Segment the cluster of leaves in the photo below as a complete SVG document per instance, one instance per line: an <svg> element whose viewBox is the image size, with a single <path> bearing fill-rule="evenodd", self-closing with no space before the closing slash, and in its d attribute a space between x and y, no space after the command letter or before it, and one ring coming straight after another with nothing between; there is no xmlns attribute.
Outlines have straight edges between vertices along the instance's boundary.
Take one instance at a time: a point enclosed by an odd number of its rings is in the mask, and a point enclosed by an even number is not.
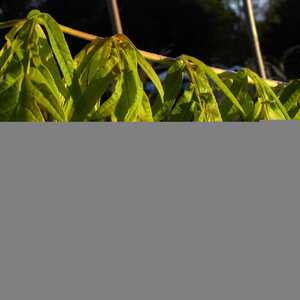
<svg viewBox="0 0 300 300"><path fill-rule="evenodd" d="M300 119L300 81L294 81L287 85L281 85L273 89L257 75L248 69L235 73L223 73L220 77L210 68L196 58L184 55L172 60L161 62L168 68L165 80L161 80L151 65L125 35L118 35L105 39L97 39L90 43L73 59L60 27L50 15L34 10L22 21L15 25L6 36L6 43L0 51L0 121L29 121L40 122L49 121L58 122L81 121L144 122L187 121L206 122L275 120ZM154 85L156 93L145 93L145 83L150 80Z"/></svg>

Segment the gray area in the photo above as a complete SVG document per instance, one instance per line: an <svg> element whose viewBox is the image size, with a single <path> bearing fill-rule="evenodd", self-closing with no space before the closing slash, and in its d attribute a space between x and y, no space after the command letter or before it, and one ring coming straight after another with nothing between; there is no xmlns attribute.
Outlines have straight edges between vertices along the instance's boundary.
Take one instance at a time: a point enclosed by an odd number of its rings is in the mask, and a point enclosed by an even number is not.
<svg viewBox="0 0 300 300"><path fill-rule="evenodd" d="M245 300L297 300L300 294L299 201L299 128L290 124L270 125L176 125L164 124L142 125L79 125L63 126L3 125L0 129L0 300L97 300L164 300L168 299L177 300Z"/></svg>

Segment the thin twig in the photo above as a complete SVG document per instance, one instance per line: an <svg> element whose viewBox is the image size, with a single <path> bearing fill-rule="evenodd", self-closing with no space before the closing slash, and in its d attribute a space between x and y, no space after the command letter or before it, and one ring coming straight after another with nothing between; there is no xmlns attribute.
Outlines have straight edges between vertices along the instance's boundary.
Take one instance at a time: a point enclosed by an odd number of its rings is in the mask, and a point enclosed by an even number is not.
<svg viewBox="0 0 300 300"><path fill-rule="evenodd" d="M0 22L0 29L5 29L13 27L19 23L21 22L25 22L27 20L25 19L17 19L8 21L2 22Z"/></svg>
<svg viewBox="0 0 300 300"><path fill-rule="evenodd" d="M256 60L259 72L262 78L265 79L267 78L265 65L264 62L261 49L258 33L256 23L252 0L243 0L245 13L249 24L249 33L251 37L254 51L255 52Z"/></svg>
<svg viewBox="0 0 300 300"><path fill-rule="evenodd" d="M123 34L123 28L121 19L119 6L117 0L106 0L109 12L114 34Z"/></svg>

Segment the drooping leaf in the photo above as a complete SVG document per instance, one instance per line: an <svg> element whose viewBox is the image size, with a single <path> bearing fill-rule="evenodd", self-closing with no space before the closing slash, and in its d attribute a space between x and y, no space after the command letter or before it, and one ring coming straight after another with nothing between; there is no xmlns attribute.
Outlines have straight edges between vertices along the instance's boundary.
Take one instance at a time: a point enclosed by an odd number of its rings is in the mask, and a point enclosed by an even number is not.
<svg viewBox="0 0 300 300"><path fill-rule="evenodd" d="M198 66L200 70L201 70L210 77L210 78L218 87L224 94L241 112L245 117L246 114L244 110L237 99L234 96L228 88L224 83L212 69L196 58L185 55L184 54L181 58L188 62L190 61L191 62L197 66Z"/></svg>
<svg viewBox="0 0 300 300"><path fill-rule="evenodd" d="M74 59L74 63L75 65L76 71L78 74L82 74L84 69L90 64L92 58L95 54L101 48L105 42L105 40L99 39L95 39L95 40L86 45L76 56Z"/></svg>
<svg viewBox="0 0 300 300"><path fill-rule="evenodd" d="M36 90L29 78L25 74L22 84L21 90L19 95L18 102L12 117L11 121L26 122L44 122L45 120L38 104L35 98L41 96L36 94Z"/></svg>
<svg viewBox="0 0 300 300"><path fill-rule="evenodd" d="M137 118L137 121L140 122L154 122L152 110L151 106L150 101L146 93L145 92L142 100L142 104L139 107Z"/></svg>
<svg viewBox="0 0 300 300"><path fill-rule="evenodd" d="M103 103L104 104L101 103L99 110L93 115L92 120L94 120L103 121L110 117L110 120L117 120L116 113L116 108L121 98L123 91L123 87L124 81L123 74L120 74L119 78L117 80L116 78L116 83L114 87L114 90L110 98Z"/></svg>
<svg viewBox="0 0 300 300"><path fill-rule="evenodd" d="M300 80L295 80L291 82L284 88L283 88L279 96L281 102L284 106L286 110L293 119L296 117L297 120L298 118L298 113L300 110Z"/></svg>
<svg viewBox="0 0 300 300"><path fill-rule="evenodd" d="M19 47L15 45L18 44L20 48L22 44L21 41L15 39L15 38L17 34L21 29L24 25L24 22L20 22L15 26L5 35L6 43L3 47L0 52L0 76L4 73L14 58L14 53L15 55L14 49L18 48Z"/></svg>
<svg viewBox="0 0 300 300"><path fill-rule="evenodd" d="M116 53L113 50L113 43L112 39L107 39L103 44L101 48L95 54L90 60L88 71L88 83L90 83L99 70L99 69L104 68L108 61L115 58Z"/></svg>
<svg viewBox="0 0 300 300"><path fill-rule="evenodd" d="M222 122L222 118L216 98L205 74L201 68L197 65L193 66L187 61L186 63L186 67L191 81L195 87L195 95L194 93L195 98L199 104L201 109L201 117L198 122Z"/></svg>
<svg viewBox="0 0 300 300"><path fill-rule="evenodd" d="M142 69L144 72L153 83L157 90L162 102L164 101L164 90L161 82L158 76L151 65L144 57L131 41L126 37L123 34L123 39L127 40L128 44L135 50L138 64Z"/></svg>
<svg viewBox="0 0 300 300"><path fill-rule="evenodd" d="M168 120L169 116L174 105L182 89L183 81L183 73L185 69L184 63L180 60L176 60L171 66L168 70L166 78L163 83L164 95L164 102L161 101L161 98L157 98L153 108L154 118L155 121L164 121Z"/></svg>
<svg viewBox="0 0 300 300"><path fill-rule="evenodd" d="M0 51L0 121L11 121L87 121L92 120L103 121L107 120L133 122L170 121L189 121L193 120L198 122L280 120L300 120L300 87L299 80L272 88L255 73L247 69L234 73L227 73L219 76L210 68L196 58L184 55L173 61L168 60L166 65L172 64L168 71L167 79L162 83L151 65L142 54L126 36L120 35L105 39L97 39L84 48L74 60L73 59L60 27L50 15L34 10L28 16L26 20L11 22L14 26L6 36L6 42ZM150 97L145 93L139 71L143 72L153 83L159 95L151 108ZM0 25L6 28L8 23ZM183 81L188 74L188 79Z"/></svg>
<svg viewBox="0 0 300 300"><path fill-rule="evenodd" d="M252 121L256 122L261 120L261 119L260 115L261 117L263 107L262 100L261 98L258 98L254 105L253 113L252 113L251 117L251 121Z"/></svg>
<svg viewBox="0 0 300 300"><path fill-rule="evenodd" d="M82 96L79 100L75 105L75 109L74 113L72 117L72 121L85 121L86 117L90 114L97 103L110 86L114 77L112 70L107 70L104 72L99 72L95 77L88 87L87 87Z"/></svg>
<svg viewBox="0 0 300 300"><path fill-rule="evenodd" d="M140 105L142 105L143 98L144 94L143 85L139 77L137 60L136 53L135 49L125 44L122 48L119 48L120 57L123 62L124 69L122 70L124 77L121 100L119 102L116 109L116 115L119 121L130 122L136 122L139 110Z"/></svg>
<svg viewBox="0 0 300 300"><path fill-rule="evenodd" d="M12 48L5 45L2 49L0 55L0 76L4 75L8 67L12 61L14 57L14 54Z"/></svg>
<svg viewBox="0 0 300 300"><path fill-rule="evenodd" d="M226 84L236 98L240 103L244 110L247 115L243 116L240 111L227 97L223 97L220 106L220 110L224 121L239 121L243 120L246 121L250 120L253 115L254 105L254 100L250 95L248 90L249 88L248 76L243 70L236 73L223 73L220 77L228 82Z"/></svg>
<svg viewBox="0 0 300 300"><path fill-rule="evenodd" d="M246 74L252 79L256 88L258 97L260 102L262 106L261 109L261 113L259 118L262 120L289 120L291 119L288 113L278 97L274 92L270 86L264 81L255 73L249 69L245 69Z"/></svg>
<svg viewBox="0 0 300 300"><path fill-rule="evenodd" d="M18 104L20 96L24 74L23 68L21 64L15 64L10 66L7 73L0 78L0 121L7 121L11 120L15 110Z"/></svg>
<svg viewBox="0 0 300 300"><path fill-rule="evenodd" d="M137 55L138 63L139 65L148 77L153 83L157 90L159 95L162 100L163 103L164 101L164 90L161 82L158 76L152 67L139 51L137 51Z"/></svg>
<svg viewBox="0 0 300 300"><path fill-rule="evenodd" d="M48 113L50 113L54 120L62 122L66 121L66 119L63 108L62 104L63 104L60 100L60 95L53 87L55 86L48 81L47 80L39 70L33 68L30 73L29 78L32 92L32 96L36 102L42 106Z"/></svg>
<svg viewBox="0 0 300 300"><path fill-rule="evenodd" d="M33 63L36 68L40 68L41 65L43 70L47 68L47 79L52 82L55 87L66 99L70 96L70 92L66 86L65 82L61 76L61 74L53 52L52 51L51 47L48 42L46 35L39 24L36 26L37 40L36 46L37 48L36 55L38 56L33 57Z"/></svg>
<svg viewBox="0 0 300 300"><path fill-rule="evenodd" d="M25 21L21 21L19 22L13 27L11 29L5 36L6 42L7 42L7 46L10 47L13 41L20 30L24 25L27 22Z"/></svg>
<svg viewBox="0 0 300 300"><path fill-rule="evenodd" d="M39 12L38 10L33 10L28 16L29 19L36 19L39 23L45 27L52 49L65 80L69 87L72 83L74 72L74 64L72 56L69 48L66 42L64 35L56 21L48 14Z"/></svg>
<svg viewBox="0 0 300 300"><path fill-rule="evenodd" d="M112 39L108 39L104 41L100 40L92 41L91 46L86 47L86 56L83 56L79 64L76 70L76 74L78 78L81 90L84 91L91 82L96 74L98 73L100 69L105 68L105 64L112 64L114 60L117 62L114 56L116 55L113 51L112 47L113 43ZM80 55L77 59L80 59Z"/></svg>
<svg viewBox="0 0 300 300"><path fill-rule="evenodd" d="M298 110L298 112L293 116L293 120L300 121L300 110Z"/></svg>
<svg viewBox="0 0 300 300"><path fill-rule="evenodd" d="M195 88L193 84L190 84L183 94L178 100L172 112L170 117L170 121L175 122L183 122L194 121L194 112L195 104L193 100L193 96L195 92Z"/></svg>

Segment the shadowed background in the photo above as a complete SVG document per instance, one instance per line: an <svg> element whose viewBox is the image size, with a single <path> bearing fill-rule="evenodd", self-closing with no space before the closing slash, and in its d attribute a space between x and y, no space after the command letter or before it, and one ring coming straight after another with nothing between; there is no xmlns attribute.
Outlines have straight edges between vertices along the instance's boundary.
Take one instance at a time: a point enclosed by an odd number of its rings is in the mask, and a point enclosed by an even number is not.
<svg viewBox="0 0 300 300"><path fill-rule="evenodd" d="M137 46L143 49L172 56L176 56L183 53L195 56L212 65L226 68L230 68L236 65L254 67L254 63L243 12L240 0L159 0L143 1L133 0L129 1L119 0L124 30ZM298 15L300 4L299 0L254 0L263 53L270 73L274 78L280 78L283 72L288 79L300 78L300 37L297 31L300 21ZM87 0L83 1L63 0L1 0L0 5L0 20L6 20L19 17L24 17L31 8L38 8L51 14L60 22L69 26L103 36L107 36L112 34L111 26L105 0ZM74 55L81 49L85 42L74 39L68 38Z"/></svg>

